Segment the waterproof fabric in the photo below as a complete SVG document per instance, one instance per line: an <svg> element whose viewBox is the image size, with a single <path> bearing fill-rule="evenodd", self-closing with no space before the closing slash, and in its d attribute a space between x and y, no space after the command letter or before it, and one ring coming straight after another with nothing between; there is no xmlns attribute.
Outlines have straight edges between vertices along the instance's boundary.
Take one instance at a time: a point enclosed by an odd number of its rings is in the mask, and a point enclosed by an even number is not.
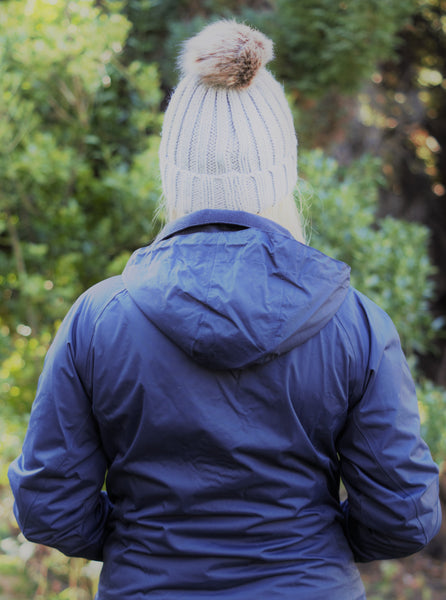
<svg viewBox="0 0 446 600"><path fill-rule="evenodd" d="M383 311L349 285L349 267L295 241L284 229L259 216L225 211L200 211L167 227L153 244L134 253L123 274L96 285L80 297L65 319L47 355L21 456L11 465L9 473L18 523L28 539L55 547L69 555L104 561L97 600L188 599L304 599L357 600L366 597L354 562L396 557L419 551L439 529L438 470L419 434L419 419L414 387L393 323ZM340 477L345 485L349 500L339 503ZM102 490L105 474L107 493Z"/></svg>

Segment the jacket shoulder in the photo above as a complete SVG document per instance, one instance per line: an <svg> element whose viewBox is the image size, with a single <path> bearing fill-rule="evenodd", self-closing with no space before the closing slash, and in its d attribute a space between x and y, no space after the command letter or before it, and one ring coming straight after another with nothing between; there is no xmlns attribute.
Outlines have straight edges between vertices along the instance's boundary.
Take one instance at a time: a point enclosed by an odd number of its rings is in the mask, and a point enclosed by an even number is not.
<svg viewBox="0 0 446 600"><path fill-rule="evenodd" d="M90 319L91 319L95 322L110 303L112 301L122 292L125 291L125 287L122 276L118 275L104 280L91 287L83 293L75 304L84 311L88 311Z"/></svg>
<svg viewBox="0 0 446 600"><path fill-rule="evenodd" d="M65 317L47 354L46 363L55 355L65 352L64 348L69 348L77 365L81 371L87 360L94 331L96 324L107 307L125 288L121 276L114 276L96 284L84 292L75 302Z"/></svg>
<svg viewBox="0 0 446 600"><path fill-rule="evenodd" d="M352 335L359 330L362 334L365 333L362 329L366 328L368 333L372 333L386 337L390 334L397 335L396 329L391 318L384 310L368 297L350 285L349 290L343 303L340 307L336 315L347 332Z"/></svg>
<svg viewBox="0 0 446 600"><path fill-rule="evenodd" d="M361 397L369 373L378 369L383 354L388 347L395 346L401 348L400 338L391 317L371 299L351 286L343 303L334 317L343 330L350 347L351 354L354 358L355 372L355 397Z"/></svg>

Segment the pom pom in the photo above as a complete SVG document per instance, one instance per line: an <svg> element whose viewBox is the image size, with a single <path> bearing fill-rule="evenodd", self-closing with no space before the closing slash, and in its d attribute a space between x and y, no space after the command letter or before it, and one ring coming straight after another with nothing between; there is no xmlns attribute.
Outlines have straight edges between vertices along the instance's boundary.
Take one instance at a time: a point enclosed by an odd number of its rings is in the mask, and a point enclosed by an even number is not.
<svg viewBox="0 0 446 600"><path fill-rule="evenodd" d="M200 77L203 83L211 87L222 87L230 89L243 89L250 86L259 70L273 58L273 42L260 32L253 29L246 25L224 20L215 23L208 26L195 36L185 42L180 61L180 65L183 75L195 75Z"/></svg>

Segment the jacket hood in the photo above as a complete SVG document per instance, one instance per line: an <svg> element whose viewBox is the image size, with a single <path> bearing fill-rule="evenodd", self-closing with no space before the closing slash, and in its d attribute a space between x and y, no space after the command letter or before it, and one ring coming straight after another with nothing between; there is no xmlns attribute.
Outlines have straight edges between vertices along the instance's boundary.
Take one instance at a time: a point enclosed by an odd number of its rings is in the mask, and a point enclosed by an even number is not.
<svg viewBox="0 0 446 600"><path fill-rule="evenodd" d="M124 270L123 279L130 296L147 317L169 338L193 359L211 369L236 369L267 361L301 344L320 331L338 310L349 289L350 267L294 240L287 230L264 218L240 211L202 210L187 216L165 227L153 244L134 253Z"/></svg>

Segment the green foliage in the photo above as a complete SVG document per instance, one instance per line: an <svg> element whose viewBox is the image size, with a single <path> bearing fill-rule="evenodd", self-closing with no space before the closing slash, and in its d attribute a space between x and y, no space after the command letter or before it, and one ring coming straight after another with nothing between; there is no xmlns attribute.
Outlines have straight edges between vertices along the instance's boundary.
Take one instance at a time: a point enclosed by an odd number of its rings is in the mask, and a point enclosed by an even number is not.
<svg viewBox="0 0 446 600"><path fill-rule="evenodd" d="M166 88L173 87L177 81L176 60L180 43L213 19L235 17L262 30L274 39L276 59L271 66L279 78L285 81L289 87L305 97L321 97L329 92L348 93L357 89L365 77L371 74L379 60L389 57L395 46L397 33L417 7L417 0L391 0L387 2L376 0L317 0L273 0L262 2L251 0L224 2L217 0L199 0L193 3L128 0L125 4L125 11L133 26L129 42L133 51L158 62L161 70L163 84Z"/></svg>
<svg viewBox="0 0 446 600"><path fill-rule="evenodd" d="M216 0L198 0L192 3L185 0L126 0L124 7L124 12L133 25L127 43L128 55L156 61L159 67L163 89L167 90L174 87L178 81L177 60L181 43L186 38L192 35L213 19L224 17L229 17L239 11L240 3L235 0L226 1ZM251 3L244 1L242 5Z"/></svg>
<svg viewBox="0 0 446 600"><path fill-rule="evenodd" d="M273 4L275 14L260 14L259 26L275 40L277 53L274 69L278 77L289 82L292 88L304 96L320 97L329 92L348 93L356 90L365 78L372 73L378 61L389 57L395 46L395 35L418 6L416 0L392 0L385 2L378 0L346 0L342 1L322 0L276 0Z"/></svg>
<svg viewBox="0 0 446 600"><path fill-rule="evenodd" d="M0 17L0 396L4 404L26 413L31 403L44 355L57 327L73 301L87 287L102 278L120 272L133 249L149 241L155 232L153 214L158 197L157 134L160 127L161 94L156 66L141 59L173 48L172 41L189 35L213 16L228 16L238 5L209 0L190 5L188 2L101 2L102 9L93 0L77 0L68 4L48 0L12 0L4 2ZM434 292L431 278L433 271L427 254L428 233L424 227L387 218L375 221L377 190L381 182L379 165L368 158L347 169L317 152L301 156L300 165L308 181L318 190L312 199L313 244L353 266L353 283L391 314L411 364L416 365L416 356L429 350L441 322L432 322L429 311ZM379 35L387 35L388 45L378 36L384 48L390 48L391 31L407 16L411 2L381 4L371 2L325 4L291 3L284 0L269 4L269 12L253 11L254 2L245 2L238 8L278 38L279 54L286 55L292 65L293 36L287 39L287 26L292 35L312 38L313 52L344 30L345 40L353 43L356 34L368 38L381 21L392 18ZM295 47L310 52L310 41ZM364 29L359 22L368 15L370 24ZM330 25L332 33L315 34ZM309 194L302 180L301 193ZM132 18L133 26L119 11Z"/></svg>
<svg viewBox="0 0 446 600"><path fill-rule="evenodd" d="M351 280L353 285L383 308L392 317L400 336L401 342L416 379L419 379L417 364L419 355L432 350L433 342L444 323L441 319L432 319L430 305L434 299L435 293L432 277L435 271L430 262L428 253L429 231L424 226L387 217L380 219L376 218L379 185L383 182L379 162L369 157L365 157L347 168L340 167L336 161L317 150L301 154L299 163L302 174L299 184L297 202L303 207L304 218L308 223L310 242L314 247L350 265L352 269ZM435 460L439 463L446 461L446 390L420 378L417 387L423 434L430 447Z"/></svg>
<svg viewBox="0 0 446 600"><path fill-rule="evenodd" d="M4 337L6 342L3 348L3 356L0 366L0 396L2 400L3 410L9 409L13 413L26 415L28 412L34 398L37 378L42 369L44 358L52 338L50 330L45 330L42 334L35 333L31 335L32 331L30 327L22 324L18 326L18 331L13 332L4 324L2 328ZM54 330L58 324L57 320L54 325Z"/></svg>
<svg viewBox="0 0 446 600"><path fill-rule="evenodd" d="M12 0L3 3L0 18L0 290L2 298L0 309L0 396L3 402L14 403L18 410L27 410L32 400L43 357L56 328L73 301L85 288L106 276L117 273L132 249L149 241L154 234L153 216L159 193L156 153L161 120L159 108L161 96L156 65L136 60L125 60L124 50L131 23L118 12L117 2L103 3L104 11L92 0L75 0L69 3L45 0Z"/></svg>
<svg viewBox="0 0 446 600"><path fill-rule="evenodd" d="M25 542L17 533L11 514L11 498L6 493L8 464L19 452L30 407L47 348L69 306L82 291L100 279L120 272L133 249L149 242L159 227L153 215L160 194L157 151L160 116L159 107L167 90L177 82L176 58L180 42L212 19L234 15L262 29L275 40L277 59L272 65L281 80L285 80L295 100L297 95L319 97L330 91L350 92L374 67L376 60L391 53L396 33L415 6L417 0L318 2L284 0L231 2L199 0L195 3L154 0L5 0L0 16L0 513L9 517L0 521L2 575L17 578L23 598L92 598L97 585L97 566ZM388 218L376 219L377 193L382 182L380 165L368 157L345 169L319 151L300 154L300 168L303 174L299 190L312 231L312 245L352 265L352 283L383 307L395 321L411 364L416 367L418 354L428 352L441 322L432 320L428 307L433 298L432 268L427 255L428 233L425 227ZM418 385L423 432L437 461L446 460L446 392L423 379Z"/></svg>
<svg viewBox="0 0 446 600"><path fill-rule="evenodd" d="M432 453L438 462L446 463L446 390L438 386L427 380L422 380L417 389L422 425L422 432L423 436L428 442Z"/></svg>
<svg viewBox="0 0 446 600"><path fill-rule="evenodd" d="M382 307L393 319L399 332L404 350L412 362L416 363L416 355L431 350L431 344L441 325L441 321L433 321L429 309L435 293L432 277L434 270L430 262L428 252L429 231L424 226L390 218L376 219L379 186L382 182L380 163L368 156L347 168L340 167L336 161L317 150L309 153L302 153L299 164L304 178L300 184L300 191L311 217L311 243L328 254L349 264L352 269L352 284Z"/></svg>

